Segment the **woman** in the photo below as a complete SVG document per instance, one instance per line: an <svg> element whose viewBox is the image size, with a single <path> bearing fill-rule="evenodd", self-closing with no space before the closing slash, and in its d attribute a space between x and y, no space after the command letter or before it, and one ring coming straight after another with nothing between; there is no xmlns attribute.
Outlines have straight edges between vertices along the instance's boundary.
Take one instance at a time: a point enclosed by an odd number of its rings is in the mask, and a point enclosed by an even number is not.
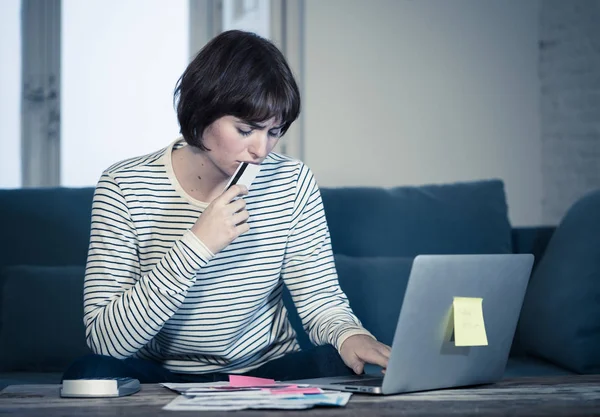
<svg viewBox="0 0 600 417"><path fill-rule="evenodd" d="M270 152L300 113L300 96L295 80L282 54L272 43L254 34L233 30L217 36L203 48L183 73L174 92L182 137L158 152L118 163L104 171L95 191L92 212L92 226L84 289L84 319L87 343L95 354L76 361L62 378L133 377L143 382L211 381L224 379L231 373L267 377L280 380L361 373L366 362L386 367L390 348L376 341L354 315L338 283L328 230L318 187L309 169L302 163ZM307 351L300 351L280 296L284 283L288 288L307 332L315 345L323 345ZM249 192L241 185L222 190L241 161L261 165L261 172Z"/></svg>

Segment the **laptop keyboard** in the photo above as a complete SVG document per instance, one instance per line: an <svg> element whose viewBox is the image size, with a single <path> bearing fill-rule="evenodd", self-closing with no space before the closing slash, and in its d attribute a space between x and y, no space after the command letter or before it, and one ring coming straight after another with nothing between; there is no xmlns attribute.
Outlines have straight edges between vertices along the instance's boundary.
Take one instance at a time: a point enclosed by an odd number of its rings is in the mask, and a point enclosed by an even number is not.
<svg viewBox="0 0 600 417"><path fill-rule="evenodd" d="M383 382L383 378L382 377L378 377L376 378L366 379L352 380L337 382L333 383L333 385L338 385L359 386L371 386L375 387L382 386Z"/></svg>

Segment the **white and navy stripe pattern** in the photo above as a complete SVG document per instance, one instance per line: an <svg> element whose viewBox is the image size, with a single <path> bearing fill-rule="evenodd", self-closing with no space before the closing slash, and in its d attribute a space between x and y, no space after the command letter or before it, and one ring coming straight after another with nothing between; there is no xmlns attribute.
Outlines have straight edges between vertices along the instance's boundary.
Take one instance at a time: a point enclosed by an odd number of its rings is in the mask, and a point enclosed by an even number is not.
<svg viewBox="0 0 600 417"><path fill-rule="evenodd" d="M346 297L338 285L329 235L319 190L310 170L300 162L273 153L263 162L261 171L246 199L250 230L214 256L190 230L207 205L194 199L182 190L173 173L171 162L172 149L184 145L180 139L165 149L153 154L124 161L107 169L99 180L93 200L91 237L86 270L84 294L84 315L87 343L94 352L119 358L137 357L161 361L167 369L179 373L244 372L299 348L282 302L281 293L283 282L288 286L305 328L314 344L330 343L337 347L351 334L368 334L351 310Z"/></svg>

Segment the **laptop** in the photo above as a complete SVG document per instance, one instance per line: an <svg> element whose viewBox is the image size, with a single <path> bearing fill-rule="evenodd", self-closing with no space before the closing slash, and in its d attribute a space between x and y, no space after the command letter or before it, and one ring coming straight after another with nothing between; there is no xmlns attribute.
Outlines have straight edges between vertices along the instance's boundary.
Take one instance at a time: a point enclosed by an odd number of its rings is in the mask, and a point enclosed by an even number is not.
<svg viewBox="0 0 600 417"><path fill-rule="evenodd" d="M414 259L392 344L392 349L385 375L364 374L360 375L287 381L291 383L306 384L326 389L385 395L492 383L501 379L504 373L530 275L534 258L532 254L507 254L503 255L419 255ZM460 346L464 342L457 343L454 325L454 297L465 297L470 300L479 299L487 345Z"/></svg>

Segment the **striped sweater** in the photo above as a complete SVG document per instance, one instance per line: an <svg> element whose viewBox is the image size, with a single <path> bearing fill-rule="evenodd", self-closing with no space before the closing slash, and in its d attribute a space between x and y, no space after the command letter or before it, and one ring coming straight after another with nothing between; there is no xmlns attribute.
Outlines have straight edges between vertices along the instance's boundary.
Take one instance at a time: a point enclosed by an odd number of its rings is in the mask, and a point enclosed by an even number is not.
<svg viewBox="0 0 600 417"><path fill-rule="evenodd" d="M214 256L190 230L208 204L195 200L182 189L174 174L171 162L172 150L185 145L181 138L166 148L150 155L129 159L111 166L101 175L93 199L91 236L87 262L84 290L84 320L88 345L96 353L120 358L135 357L158 361L175 373L244 372L299 348L281 297L283 284L289 289L303 325L315 345L331 343L338 348L352 334L368 334L351 310L345 295L340 289L332 253L329 233L318 187L309 169L302 163L274 153L266 158L246 200L250 230Z"/></svg>

